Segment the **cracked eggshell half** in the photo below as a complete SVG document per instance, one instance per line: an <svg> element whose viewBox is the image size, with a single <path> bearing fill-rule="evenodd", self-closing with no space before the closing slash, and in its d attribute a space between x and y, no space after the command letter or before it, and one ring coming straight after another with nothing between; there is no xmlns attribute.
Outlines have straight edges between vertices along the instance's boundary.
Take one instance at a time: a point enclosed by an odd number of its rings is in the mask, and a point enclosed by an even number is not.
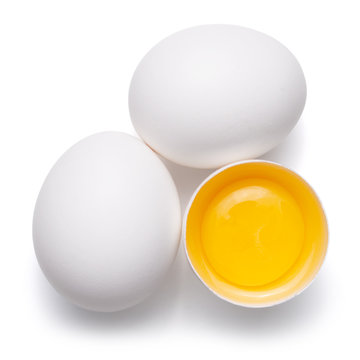
<svg viewBox="0 0 360 360"><path fill-rule="evenodd" d="M321 204L313 189L299 175L279 164L258 160L240 162L226 166L209 176L196 190L189 204L184 217L183 234L187 257L194 271L207 288L221 298L234 304L249 307L267 307L286 301L303 291L315 278L324 260L328 244L328 229L325 214Z"/></svg>

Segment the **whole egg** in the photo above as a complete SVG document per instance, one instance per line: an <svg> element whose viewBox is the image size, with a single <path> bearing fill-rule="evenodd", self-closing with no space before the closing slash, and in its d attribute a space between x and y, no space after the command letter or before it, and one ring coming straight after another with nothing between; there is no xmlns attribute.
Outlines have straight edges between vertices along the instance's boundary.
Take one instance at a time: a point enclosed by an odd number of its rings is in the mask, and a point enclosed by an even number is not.
<svg viewBox="0 0 360 360"><path fill-rule="evenodd" d="M215 168L240 160L258 157L271 149L281 142L296 124L304 108L306 97L306 85L303 72L297 60L288 49L275 39L257 31L233 25L203 25L178 32L168 37L159 43L148 52L137 67L132 79L129 92L129 108L132 121L137 132L151 148L170 160L182 165L201 168Z"/></svg>
<svg viewBox="0 0 360 360"><path fill-rule="evenodd" d="M103 132L86 138L71 147L56 163L48 175L41 189L35 208L33 222L33 240L38 261L45 275L56 290L78 306L95 311L117 311L131 306L141 301L154 291L165 275L175 257L178 247L180 231L180 208L178 196L173 180L160 159L141 141L131 136L116 132Z"/></svg>

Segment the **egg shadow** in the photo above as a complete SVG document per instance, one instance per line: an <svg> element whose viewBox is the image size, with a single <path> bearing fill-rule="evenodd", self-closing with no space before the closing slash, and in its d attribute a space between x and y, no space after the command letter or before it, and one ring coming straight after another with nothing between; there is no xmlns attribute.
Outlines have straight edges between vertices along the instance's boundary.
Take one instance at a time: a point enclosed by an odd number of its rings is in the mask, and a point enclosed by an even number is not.
<svg viewBox="0 0 360 360"><path fill-rule="evenodd" d="M244 337L263 336L269 337L287 333L292 329L304 326L310 326L316 317L320 316L326 307L329 287L322 273L312 286L300 295L285 303L269 308L251 309L235 306L220 299L211 293L198 279L187 262L183 244L181 243L175 262L160 288L153 295L137 306L117 313L99 313L83 310L72 305L58 295L47 283L37 266L34 266L38 287L38 297L47 311L47 315L53 317L55 321L61 321L65 326L80 327L82 331L88 331L102 334L137 331L142 328L151 331L158 329L163 329L174 324L178 326L203 329L224 333L230 336L240 336ZM178 189L181 205L183 212L192 194L198 186L213 170L196 169L180 166L163 159L162 160L169 170ZM303 127L298 125L284 142L260 158L277 162L292 168L296 167L297 162L301 160L301 152L303 141Z"/></svg>
<svg viewBox="0 0 360 360"><path fill-rule="evenodd" d="M182 271L182 275L178 302L180 306L181 319L189 324L193 327L197 327L203 330L213 329L218 332L228 336L255 337L261 336L268 337L283 335L287 334L289 331L312 325L325 309L329 300L328 291L327 280L322 273L318 278L306 291L294 298L282 304L267 308L247 308L241 307L228 303L211 293L200 281L187 264L179 271ZM184 249L180 249L179 257L183 258L185 263Z"/></svg>
<svg viewBox="0 0 360 360"><path fill-rule="evenodd" d="M305 134L304 119L301 119L295 127L285 139L276 147L260 157L258 158L262 159L275 162L290 168L295 169L301 163L302 157L302 153L304 146L305 138Z"/></svg>
<svg viewBox="0 0 360 360"><path fill-rule="evenodd" d="M175 300L178 295L178 275L173 266L161 287L151 296L141 303L131 308L119 312L105 313L89 311L78 307L69 302L52 288L38 269L36 269L37 295L38 300L47 318L64 327L91 333L97 336L130 332L148 328L153 331L157 325L160 326L167 322L173 313Z"/></svg>

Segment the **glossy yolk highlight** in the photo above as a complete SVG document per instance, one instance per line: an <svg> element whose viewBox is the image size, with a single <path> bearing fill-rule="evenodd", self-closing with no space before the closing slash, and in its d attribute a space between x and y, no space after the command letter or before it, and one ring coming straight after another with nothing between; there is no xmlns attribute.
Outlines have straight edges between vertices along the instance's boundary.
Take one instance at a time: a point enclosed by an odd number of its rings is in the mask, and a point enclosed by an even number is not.
<svg viewBox="0 0 360 360"><path fill-rule="evenodd" d="M213 271L228 282L236 286L260 286L273 282L287 272L296 261L302 249L304 241L304 222L298 204L289 192L274 182L264 179L255 179L251 178L233 183L219 192L209 204L205 212L201 226L201 241L204 253Z"/></svg>

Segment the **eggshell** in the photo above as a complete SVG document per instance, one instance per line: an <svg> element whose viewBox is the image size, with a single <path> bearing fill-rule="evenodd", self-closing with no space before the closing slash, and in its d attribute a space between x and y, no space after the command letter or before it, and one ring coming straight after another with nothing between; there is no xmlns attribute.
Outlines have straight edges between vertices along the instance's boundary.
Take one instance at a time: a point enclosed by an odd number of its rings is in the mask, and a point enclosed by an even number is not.
<svg viewBox="0 0 360 360"><path fill-rule="evenodd" d="M306 96L306 83L301 67L290 51L276 40L262 33L242 27L229 25L205 25L184 30L166 38L149 51L139 64L132 79L129 92L129 108L132 121L137 132L151 148L170 160L182 165L201 168L216 168L235 161L258 157L278 145L296 124L304 107Z"/></svg>
<svg viewBox="0 0 360 360"><path fill-rule="evenodd" d="M181 225L179 200L173 180L160 159L138 139L122 133L112 132L104 132L86 138L74 145L56 163L48 175L42 187L36 203L33 222L33 240L38 261L45 275L57 291L79 306L90 310L111 312L127 308L141 301L154 291L168 270L177 252Z"/></svg>

